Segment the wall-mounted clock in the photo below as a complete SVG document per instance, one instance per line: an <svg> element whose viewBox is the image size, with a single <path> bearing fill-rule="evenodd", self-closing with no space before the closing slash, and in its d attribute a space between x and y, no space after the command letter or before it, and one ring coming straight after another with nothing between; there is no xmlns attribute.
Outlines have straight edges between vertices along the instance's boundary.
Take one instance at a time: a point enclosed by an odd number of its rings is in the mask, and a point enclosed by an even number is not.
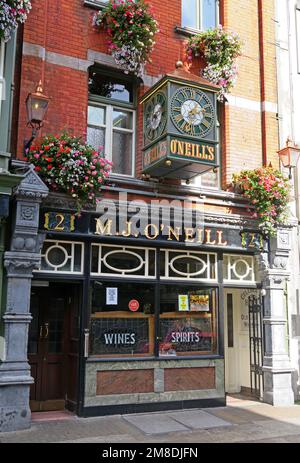
<svg viewBox="0 0 300 463"><path fill-rule="evenodd" d="M206 94L199 89L191 87L182 87L175 92L171 100L171 116L174 126L182 133L187 134L193 137L199 137L201 138L207 135L214 126L216 121L214 106Z"/></svg>
<svg viewBox="0 0 300 463"><path fill-rule="evenodd" d="M153 141L161 135L165 129L167 120L167 102L165 94L161 92L157 92L152 98L148 100L145 106L144 123L144 131L145 139L149 142Z"/></svg>

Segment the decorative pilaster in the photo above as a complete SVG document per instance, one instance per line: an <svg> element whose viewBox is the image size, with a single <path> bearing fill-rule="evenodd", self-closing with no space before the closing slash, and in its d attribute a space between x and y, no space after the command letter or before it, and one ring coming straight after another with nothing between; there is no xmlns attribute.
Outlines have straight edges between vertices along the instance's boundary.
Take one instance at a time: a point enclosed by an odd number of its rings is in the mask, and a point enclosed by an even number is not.
<svg viewBox="0 0 300 463"><path fill-rule="evenodd" d="M3 318L4 323L5 355L4 361L0 365L0 431L12 431L30 427L29 389L33 381L30 372L27 355L28 335L28 329L31 321L30 308L31 282L33 270L40 266L40 253L43 241L45 236L38 233L39 225L39 214L40 204L48 194L48 189L34 171L31 165L15 192L15 201L13 215L13 226L10 250L4 254L4 264L7 274L7 292L6 311Z"/></svg>
<svg viewBox="0 0 300 463"><path fill-rule="evenodd" d="M290 229L279 229L276 237L270 240L270 249L269 258L267 258L267 254L263 255L261 271L262 275L263 286L266 292L264 299L264 312L263 316L265 349L263 362L264 382L264 402L277 406L285 406L294 404L294 396L292 388L292 381L291 374L292 370L289 357L287 341L287 328L286 289L286 284L290 276L288 268L288 263L291 246Z"/></svg>

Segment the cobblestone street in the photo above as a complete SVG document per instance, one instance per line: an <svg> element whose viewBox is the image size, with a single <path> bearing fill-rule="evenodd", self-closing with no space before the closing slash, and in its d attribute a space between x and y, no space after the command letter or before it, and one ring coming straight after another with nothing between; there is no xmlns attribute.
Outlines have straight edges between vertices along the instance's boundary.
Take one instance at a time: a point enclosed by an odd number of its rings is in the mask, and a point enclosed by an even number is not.
<svg viewBox="0 0 300 463"><path fill-rule="evenodd" d="M31 430L11 433L4 433L0 435L0 443L144 443L287 443L300 443L300 405L276 408L268 405L237 397L229 397L227 407L211 409L187 410L182 411L132 415L120 415L96 418L79 418L69 415L45 414L41 419L41 414L34 416Z"/></svg>

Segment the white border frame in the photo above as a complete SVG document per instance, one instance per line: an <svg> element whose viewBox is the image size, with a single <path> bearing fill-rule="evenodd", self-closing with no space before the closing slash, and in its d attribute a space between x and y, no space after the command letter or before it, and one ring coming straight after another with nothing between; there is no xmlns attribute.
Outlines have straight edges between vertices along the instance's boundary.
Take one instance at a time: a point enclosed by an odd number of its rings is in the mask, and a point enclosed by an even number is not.
<svg viewBox="0 0 300 463"><path fill-rule="evenodd" d="M90 276L114 277L143 279L147 278L148 279L155 280L157 275L156 260L156 249L152 248L136 246L116 245L92 243L91 248L95 247L98 248L98 272L90 272ZM132 255L133 254L140 259L140 265L132 270L125 270L120 269L112 273L101 273L101 266L103 261L104 265L110 269L113 268L106 263L106 255L102 258L102 248L106 248L115 248L115 251L110 251L107 255L111 255L112 253L121 252L127 253ZM154 271L155 269L154 275L149 275L149 251L154 251L154 256L155 262ZM139 271L144 264L145 268L145 271L143 275L134 275L134 271ZM143 258L134 252L136 250L141 250L145 252L145 257Z"/></svg>
<svg viewBox="0 0 300 463"><path fill-rule="evenodd" d="M251 255L247 255L229 254L223 253L223 259L228 258L227 264L224 263L224 267L226 264L227 270L227 275L230 277L232 271L238 278L235 267L238 262L244 262L248 268L247 273L242 277L244 278L237 279L225 278L224 276L223 283L226 284L233 284L238 286L240 285L244 286L248 284L248 285L252 285L258 283L256 276L255 257ZM251 280L244 279L247 278L250 272L253 274ZM251 262L251 265L247 261L248 258ZM232 262L231 258L234 258L234 261Z"/></svg>
<svg viewBox="0 0 300 463"><path fill-rule="evenodd" d="M198 282L203 282L218 283L218 259L217 253L208 252L204 252L180 249L161 249L160 251L165 253L165 276L160 275L160 280L164 281L169 280L173 281ZM207 270L208 278L197 278L193 276L185 276L180 277L180 272L174 269L173 264L174 258L170 260L169 256L169 252L178 253L178 256L175 256L175 260L180 257L184 258L188 257L197 258L198 255L200 260L205 264L201 273ZM210 264L215 266L215 278L210 278ZM178 274L178 276L174 277L169 276L170 269L174 272ZM215 263L213 264L210 261L210 256L215 256Z"/></svg>
<svg viewBox="0 0 300 463"><path fill-rule="evenodd" d="M56 266L52 266L47 259L47 255L49 251L48 249L46 251L42 250L41 255L41 259L45 259L46 263L54 269L40 269L33 271L36 273L51 273L55 274L78 275L83 275L84 271L84 242L73 241L51 240L45 240L44 245L50 243L54 243L49 249L53 249L53 248L57 247L61 249L63 244L71 245L71 256L69 253L65 263L69 260L71 260L71 271L62 270L64 271L58 270L62 265ZM81 245L81 271L74 271L75 245Z"/></svg>

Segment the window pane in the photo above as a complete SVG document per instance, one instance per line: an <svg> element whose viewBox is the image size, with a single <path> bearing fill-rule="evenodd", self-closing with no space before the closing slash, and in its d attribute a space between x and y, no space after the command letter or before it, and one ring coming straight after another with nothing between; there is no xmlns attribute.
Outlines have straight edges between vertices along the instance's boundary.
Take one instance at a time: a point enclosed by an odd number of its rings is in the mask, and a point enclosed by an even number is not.
<svg viewBox="0 0 300 463"><path fill-rule="evenodd" d="M132 113L123 111L115 110L113 112L113 123L114 127L129 129L132 129Z"/></svg>
<svg viewBox="0 0 300 463"><path fill-rule="evenodd" d="M93 125L99 126L100 125L105 125L106 121L106 112L105 107L101 107L89 106L88 109L88 124Z"/></svg>
<svg viewBox="0 0 300 463"><path fill-rule="evenodd" d="M160 294L160 310L159 335L160 339L159 352L160 356L172 356L193 355L217 353L217 330L216 307L217 301L215 289L198 289L192 286L182 285L161 285Z"/></svg>
<svg viewBox="0 0 300 463"><path fill-rule="evenodd" d="M205 30L216 27L216 0L202 0L202 26L203 30Z"/></svg>
<svg viewBox="0 0 300 463"><path fill-rule="evenodd" d="M121 133L114 130L113 137L113 151L112 155L113 169L112 167L113 172L126 175L132 175L132 134L125 133Z"/></svg>
<svg viewBox="0 0 300 463"><path fill-rule="evenodd" d="M197 2L200 0L182 0L182 26L185 27L197 28L198 27L197 14Z"/></svg>
<svg viewBox="0 0 300 463"><path fill-rule="evenodd" d="M105 129L99 129L88 127L87 130L87 143L91 145L97 150L105 145Z"/></svg>
<svg viewBox="0 0 300 463"><path fill-rule="evenodd" d="M90 354L102 356L109 355L141 356L154 354L154 312L155 290L153 285L141 283L127 283L94 281L91 285L91 300L92 308L90 338Z"/></svg>
<svg viewBox="0 0 300 463"><path fill-rule="evenodd" d="M120 100L126 102L133 102L133 86L132 82L124 80L120 78L116 78L107 76L97 68L91 66L89 73L89 92L94 95L100 96L106 98Z"/></svg>

